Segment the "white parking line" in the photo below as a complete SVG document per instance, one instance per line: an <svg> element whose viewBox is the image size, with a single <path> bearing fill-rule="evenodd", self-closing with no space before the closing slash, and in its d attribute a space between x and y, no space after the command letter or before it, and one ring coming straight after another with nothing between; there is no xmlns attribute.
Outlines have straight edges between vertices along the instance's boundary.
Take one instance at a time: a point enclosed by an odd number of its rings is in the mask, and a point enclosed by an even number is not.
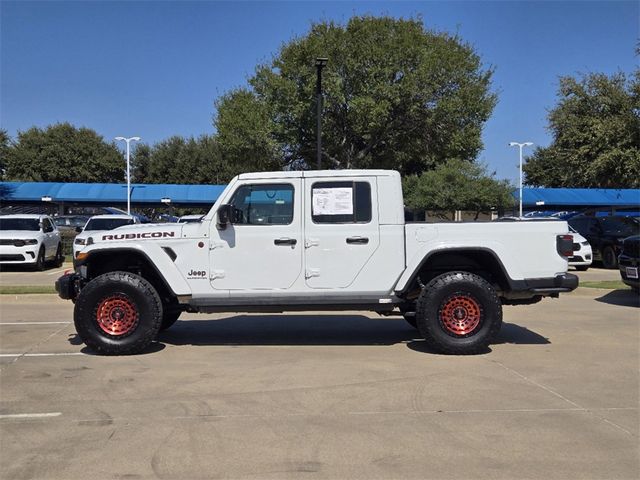
<svg viewBox="0 0 640 480"><path fill-rule="evenodd" d="M65 356L86 355L81 352L61 352L59 353L8 353L0 354L0 357L8 358L21 357L36 357L59 356Z"/></svg>
<svg viewBox="0 0 640 480"><path fill-rule="evenodd" d="M53 321L51 322L0 322L0 326L3 325L37 325L56 324L69 324L73 322L67 321L66 322L60 321Z"/></svg>
<svg viewBox="0 0 640 480"><path fill-rule="evenodd" d="M8 414L0 415L0 419L24 418L34 418L57 417L63 414L60 412L52 412L50 413L34 413L12 414Z"/></svg>

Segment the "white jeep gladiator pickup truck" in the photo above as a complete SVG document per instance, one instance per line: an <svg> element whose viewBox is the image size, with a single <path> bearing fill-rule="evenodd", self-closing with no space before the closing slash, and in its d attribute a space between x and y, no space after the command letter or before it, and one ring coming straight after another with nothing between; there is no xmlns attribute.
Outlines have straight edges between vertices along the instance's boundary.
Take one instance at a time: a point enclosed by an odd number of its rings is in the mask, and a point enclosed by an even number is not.
<svg viewBox="0 0 640 480"><path fill-rule="evenodd" d="M74 259L74 272L62 276L55 284L60 297L75 301L74 320L78 334L88 346L103 354L129 354L143 351L156 337L159 331L170 327L182 312L253 312L369 310L383 314L402 314L437 352L467 354L484 350L501 327L503 304L527 304L577 288L578 278L567 273L567 260L572 254L572 239L565 221L482 223L405 224L400 173L383 170L344 170L340 171L301 171L241 174L233 179L201 222L126 226L89 237Z"/></svg>

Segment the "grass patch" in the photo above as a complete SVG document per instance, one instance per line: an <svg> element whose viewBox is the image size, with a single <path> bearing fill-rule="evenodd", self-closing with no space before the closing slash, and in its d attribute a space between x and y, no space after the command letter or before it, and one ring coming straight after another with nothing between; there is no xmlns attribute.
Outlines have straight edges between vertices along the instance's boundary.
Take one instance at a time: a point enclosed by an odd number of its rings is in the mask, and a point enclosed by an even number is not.
<svg viewBox="0 0 640 480"><path fill-rule="evenodd" d="M20 294L54 294L56 293L55 289L53 285L41 285L43 286L35 285L18 285L16 286L0 286L0 295L5 294L17 295Z"/></svg>
<svg viewBox="0 0 640 480"><path fill-rule="evenodd" d="M581 287L593 288L610 289L626 289L631 288L625 284L620 280L609 280L607 281L588 281L580 282L579 285Z"/></svg>

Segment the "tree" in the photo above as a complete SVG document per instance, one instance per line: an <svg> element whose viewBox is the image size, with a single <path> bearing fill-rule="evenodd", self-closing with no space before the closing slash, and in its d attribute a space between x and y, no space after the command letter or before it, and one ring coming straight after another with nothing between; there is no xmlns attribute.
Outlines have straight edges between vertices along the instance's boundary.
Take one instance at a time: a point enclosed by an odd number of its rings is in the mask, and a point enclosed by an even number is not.
<svg viewBox="0 0 640 480"><path fill-rule="evenodd" d="M316 146L315 93L316 78L314 62L316 57L329 57L323 76L324 105L323 114L323 167L328 168L395 168L406 174L416 174L434 167L449 157L472 161L482 148L481 130L496 102L496 95L490 92L491 69L483 68L481 60L473 48L454 35L426 30L420 18L408 20L366 16L351 18L346 25L324 22L313 24L308 34L286 43L271 62L258 66L247 87L230 92L217 102L217 114L214 120L224 157L231 162L248 163L271 168L315 166Z"/></svg>
<svg viewBox="0 0 640 480"><path fill-rule="evenodd" d="M80 182L121 182L124 178L125 163L122 154L113 143L105 143L104 138L89 128L77 128L68 123L59 123L43 129L33 127L26 131L18 133L17 141L9 147L6 153L6 179L21 181Z"/></svg>
<svg viewBox="0 0 640 480"><path fill-rule="evenodd" d="M134 177L136 182L157 183L204 184L214 184L227 183L237 172L230 169L222 160L217 141L213 136L204 135L196 139L192 137L187 139L179 136L175 136L151 146L144 144L139 145L133 153Z"/></svg>
<svg viewBox="0 0 640 480"><path fill-rule="evenodd" d="M568 77L561 78L558 96L558 103L549 113L549 129L553 135L553 142L549 147L537 148L524 167L527 184L536 186L563 187L639 188L640 181L640 71L636 71L634 76L629 82L623 72L610 76L598 73L588 74L579 79Z"/></svg>
<svg viewBox="0 0 640 480"><path fill-rule="evenodd" d="M6 162L6 158L9 151L10 145L10 138L6 130L0 128L0 180L4 180L5 178Z"/></svg>
<svg viewBox="0 0 640 480"><path fill-rule="evenodd" d="M403 185L406 206L416 210L431 210L439 212L449 212L455 220L455 210L474 211L476 220L481 212L485 212L495 209L502 209L513 206L514 198L511 194L513 189L508 180L497 180L494 173L489 174L485 165L454 159L420 175L412 175L404 178Z"/></svg>

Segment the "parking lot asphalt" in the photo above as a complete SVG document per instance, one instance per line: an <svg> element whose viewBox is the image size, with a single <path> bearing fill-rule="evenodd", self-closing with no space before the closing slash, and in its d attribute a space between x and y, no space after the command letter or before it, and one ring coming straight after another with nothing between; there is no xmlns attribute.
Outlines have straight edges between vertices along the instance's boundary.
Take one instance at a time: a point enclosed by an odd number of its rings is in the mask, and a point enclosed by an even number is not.
<svg viewBox="0 0 640 480"><path fill-rule="evenodd" d="M3 296L0 300L0 477L9 479L196 478L347 478L359 479L416 478L460 479L464 478L627 479L639 478L639 386L640 304L632 290L611 291L587 288L531 306L505 307L505 324L497 340L485 354L460 358L430 353L402 318L386 318L359 312L340 314L241 315L229 314L186 315L144 354L126 357L95 357L78 340L72 322L72 304L50 295Z"/></svg>

